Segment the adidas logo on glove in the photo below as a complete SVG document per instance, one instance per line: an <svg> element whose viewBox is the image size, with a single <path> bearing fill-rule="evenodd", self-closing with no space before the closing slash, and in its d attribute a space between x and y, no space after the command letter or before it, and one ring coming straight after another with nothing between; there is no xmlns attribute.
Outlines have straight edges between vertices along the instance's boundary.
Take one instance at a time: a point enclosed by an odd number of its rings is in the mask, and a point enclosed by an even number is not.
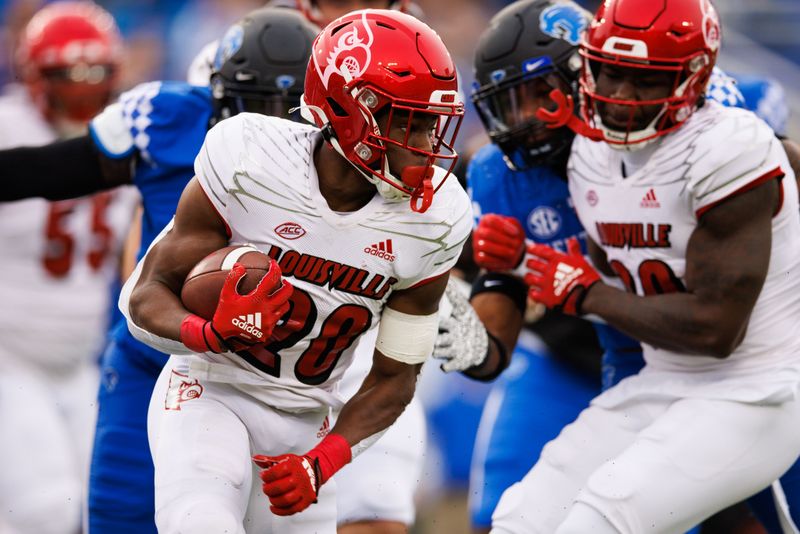
<svg viewBox="0 0 800 534"><path fill-rule="evenodd" d="M582 268L575 268L561 261L556 268L553 284L554 288L554 295L559 296L566 290L568 291L575 280L581 276L584 272Z"/></svg>
<svg viewBox="0 0 800 534"><path fill-rule="evenodd" d="M232 319L231 323L245 332L254 336L260 340L263 336L263 332L260 330L262 315L259 311L258 313L240 316Z"/></svg>

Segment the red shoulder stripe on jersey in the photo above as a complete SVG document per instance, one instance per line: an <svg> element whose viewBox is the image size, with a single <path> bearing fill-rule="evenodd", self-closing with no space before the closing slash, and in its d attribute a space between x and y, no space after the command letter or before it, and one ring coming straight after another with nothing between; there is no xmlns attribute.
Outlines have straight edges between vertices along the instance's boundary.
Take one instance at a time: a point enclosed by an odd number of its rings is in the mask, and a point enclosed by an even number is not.
<svg viewBox="0 0 800 534"><path fill-rule="evenodd" d="M768 172L722 198L715 201L701 208L696 211L696 218L699 218L711 209L733 197L751 190L774 178L782 178L786 174L781 170L780 165L774 169ZM780 205L776 213L780 210Z"/></svg>
<svg viewBox="0 0 800 534"><path fill-rule="evenodd" d="M409 289L417 288L432 282L449 273L451 271L446 271L443 273L441 273L435 276L425 279L422 280L413 285L408 288Z"/></svg>
<svg viewBox="0 0 800 534"><path fill-rule="evenodd" d="M232 236L232 232L227 222L211 200L209 195L206 191L201 182L198 179L198 183L200 186L200 188L203 192L206 199L211 207L212 207L219 217L220 221L222 221L225 227L226 233L229 240Z"/></svg>

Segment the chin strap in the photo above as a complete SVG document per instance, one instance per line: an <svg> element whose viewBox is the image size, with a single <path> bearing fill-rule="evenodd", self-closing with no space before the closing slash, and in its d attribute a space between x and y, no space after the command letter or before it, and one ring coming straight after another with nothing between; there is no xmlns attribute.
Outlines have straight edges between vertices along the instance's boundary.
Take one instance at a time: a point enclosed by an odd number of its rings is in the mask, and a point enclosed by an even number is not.
<svg viewBox="0 0 800 534"><path fill-rule="evenodd" d="M592 128L575 115L574 110L574 98L570 95L565 95L560 89L554 89L549 93L549 97L558 105L554 111L549 111L542 107L536 111L536 117L545 123L548 128L553 129L567 127L574 132L595 141L599 141L604 140L602 129Z"/></svg>
<svg viewBox="0 0 800 534"><path fill-rule="evenodd" d="M419 187L412 193L410 202L412 211L419 213L425 212L431 206L434 189L430 178L425 178L421 188ZM421 203L417 203L421 198Z"/></svg>
<svg viewBox="0 0 800 534"><path fill-rule="evenodd" d="M407 185L414 187L410 201L412 211L419 213L425 212L431 206L434 190L432 182L434 171L433 166L409 166L404 169L402 175L402 182Z"/></svg>

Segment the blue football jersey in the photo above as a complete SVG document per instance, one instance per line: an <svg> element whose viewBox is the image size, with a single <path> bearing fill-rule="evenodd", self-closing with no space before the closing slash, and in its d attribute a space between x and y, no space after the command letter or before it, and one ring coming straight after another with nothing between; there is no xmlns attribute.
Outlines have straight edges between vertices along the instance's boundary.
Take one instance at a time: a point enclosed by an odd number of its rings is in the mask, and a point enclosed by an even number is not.
<svg viewBox="0 0 800 534"><path fill-rule="evenodd" d="M760 76L752 75L728 74L715 66L706 91L706 97L716 101L728 107L738 107L748 109L755 113L763 120L779 135L785 136L789 115L789 108L784 89L777 81Z"/></svg>
<svg viewBox="0 0 800 534"><path fill-rule="evenodd" d="M706 89L706 99L715 101L727 107L732 107L747 108L745 98L739 88L737 80L718 67L714 67Z"/></svg>
<svg viewBox="0 0 800 534"><path fill-rule="evenodd" d="M122 158L137 154L133 183L140 190L143 205L142 232L139 254L140 259L153 240L172 218L183 190L194 175L194 160L203 143L213 111L210 88L195 86L182 82L151 82L142 84L122 94L118 102L108 108L90 124L90 134L98 148L111 158ZM130 335L124 318L112 328L111 337L126 346L135 346L141 356L164 363L166 356L134 340Z"/></svg>
<svg viewBox="0 0 800 534"><path fill-rule="evenodd" d="M754 112L772 128L777 135L785 136L789 116L789 108L786 98L786 94L782 86L777 82L771 79L758 76L736 74L734 77L737 81L737 85L744 98L747 108Z"/></svg>
<svg viewBox="0 0 800 534"><path fill-rule="evenodd" d="M513 217L522 223L528 239L538 243L544 243L559 251L566 252L566 240L577 237L585 254L586 250L586 234L579 220L570 197L566 180L549 167L541 166L521 171L513 171L508 168L498 147L488 143L478 151L470 162L467 172L467 184L473 203L473 210L477 221L483 214L494 213ZM626 367L625 375L634 374L644 363L638 354L639 343L603 324L595 324L595 328L602 347L606 353L604 366L610 368L624 362ZM604 370L604 376L612 377L616 380L604 379L604 387L621 378L622 374ZM627 371L628 364L633 358L637 364Z"/></svg>
<svg viewBox="0 0 800 534"><path fill-rule="evenodd" d="M491 143L480 149L470 161L467 172L468 189L473 202L473 209L476 221L484 214L493 213L514 217L522 223L528 239L551 246L557 250L566 251L566 241L572 237L578 237L584 247L586 234L579 221L570 198L566 181L548 167L542 166L523 171L512 171L507 167L500 149Z"/></svg>
<svg viewBox="0 0 800 534"><path fill-rule="evenodd" d="M204 140L213 111L211 92L208 87L194 86L184 82L152 82L142 84L121 95L114 117L130 136L125 136L127 146L111 145L107 136L99 135L97 119L90 124L90 132L99 148L111 158L128 157L133 151L138 154L133 180L141 194L143 205L142 241L139 256L143 255L150 243L173 216L182 191L194 174L194 160ZM106 123L102 128L109 129Z"/></svg>

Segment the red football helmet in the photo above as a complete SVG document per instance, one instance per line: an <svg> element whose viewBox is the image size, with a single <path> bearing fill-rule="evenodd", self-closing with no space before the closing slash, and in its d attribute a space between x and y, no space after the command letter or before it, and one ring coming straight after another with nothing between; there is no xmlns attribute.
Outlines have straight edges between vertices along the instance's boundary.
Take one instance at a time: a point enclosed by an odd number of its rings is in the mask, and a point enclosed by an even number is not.
<svg viewBox="0 0 800 534"><path fill-rule="evenodd" d="M388 199L411 198L414 211L425 211L430 204L433 194L450 174L458 158L453 145L465 110L459 96L456 70L448 52L438 35L424 23L409 15L389 10L363 10L347 14L328 25L316 39L306 75L302 107L303 117L321 128L330 144L376 185L381 195ZM422 166L408 166L393 175L386 155L389 144L407 150L426 161ZM431 150L424 150L408 143L412 127L420 119L436 125L430 131ZM388 136L394 120L405 128L405 138L399 141ZM437 184L432 184L433 166L438 159L447 172ZM376 115L388 118L385 132L380 131Z"/></svg>
<svg viewBox="0 0 800 534"><path fill-rule="evenodd" d="M582 115L588 126L599 130L599 136L611 145L633 149L645 146L647 142L676 129L693 113L701 100L716 60L720 44L720 27L716 11L710 0L605 0L592 21L580 47L584 62L581 80ZM599 95L596 90L596 77L600 64L609 64L646 71L660 71L674 74L674 81L670 95L662 99L642 101L622 100ZM597 109L598 102L631 107L628 131L614 130L603 124ZM644 129L632 130L634 107L661 105L663 110Z"/></svg>
<svg viewBox="0 0 800 534"><path fill-rule="evenodd" d="M46 119L55 124L65 122L83 125L104 108L112 99L121 60L121 38L113 17L101 7L89 2L60 2L46 6L34 15L23 32L17 54L17 63L21 79L28 87L33 100L40 108Z"/></svg>
<svg viewBox="0 0 800 534"><path fill-rule="evenodd" d="M311 21L319 25L324 26L331 20L323 20L318 5L318 0L296 0L296 7ZM383 0L383 6L376 6L400 11L407 13L410 4L410 0ZM342 0L338 0L338 4L343 4ZM350 4L355 4L356 0L352 0ZM359 9L368 6L358 6ZM348 11L354 9L350 8Z"/></svg>

